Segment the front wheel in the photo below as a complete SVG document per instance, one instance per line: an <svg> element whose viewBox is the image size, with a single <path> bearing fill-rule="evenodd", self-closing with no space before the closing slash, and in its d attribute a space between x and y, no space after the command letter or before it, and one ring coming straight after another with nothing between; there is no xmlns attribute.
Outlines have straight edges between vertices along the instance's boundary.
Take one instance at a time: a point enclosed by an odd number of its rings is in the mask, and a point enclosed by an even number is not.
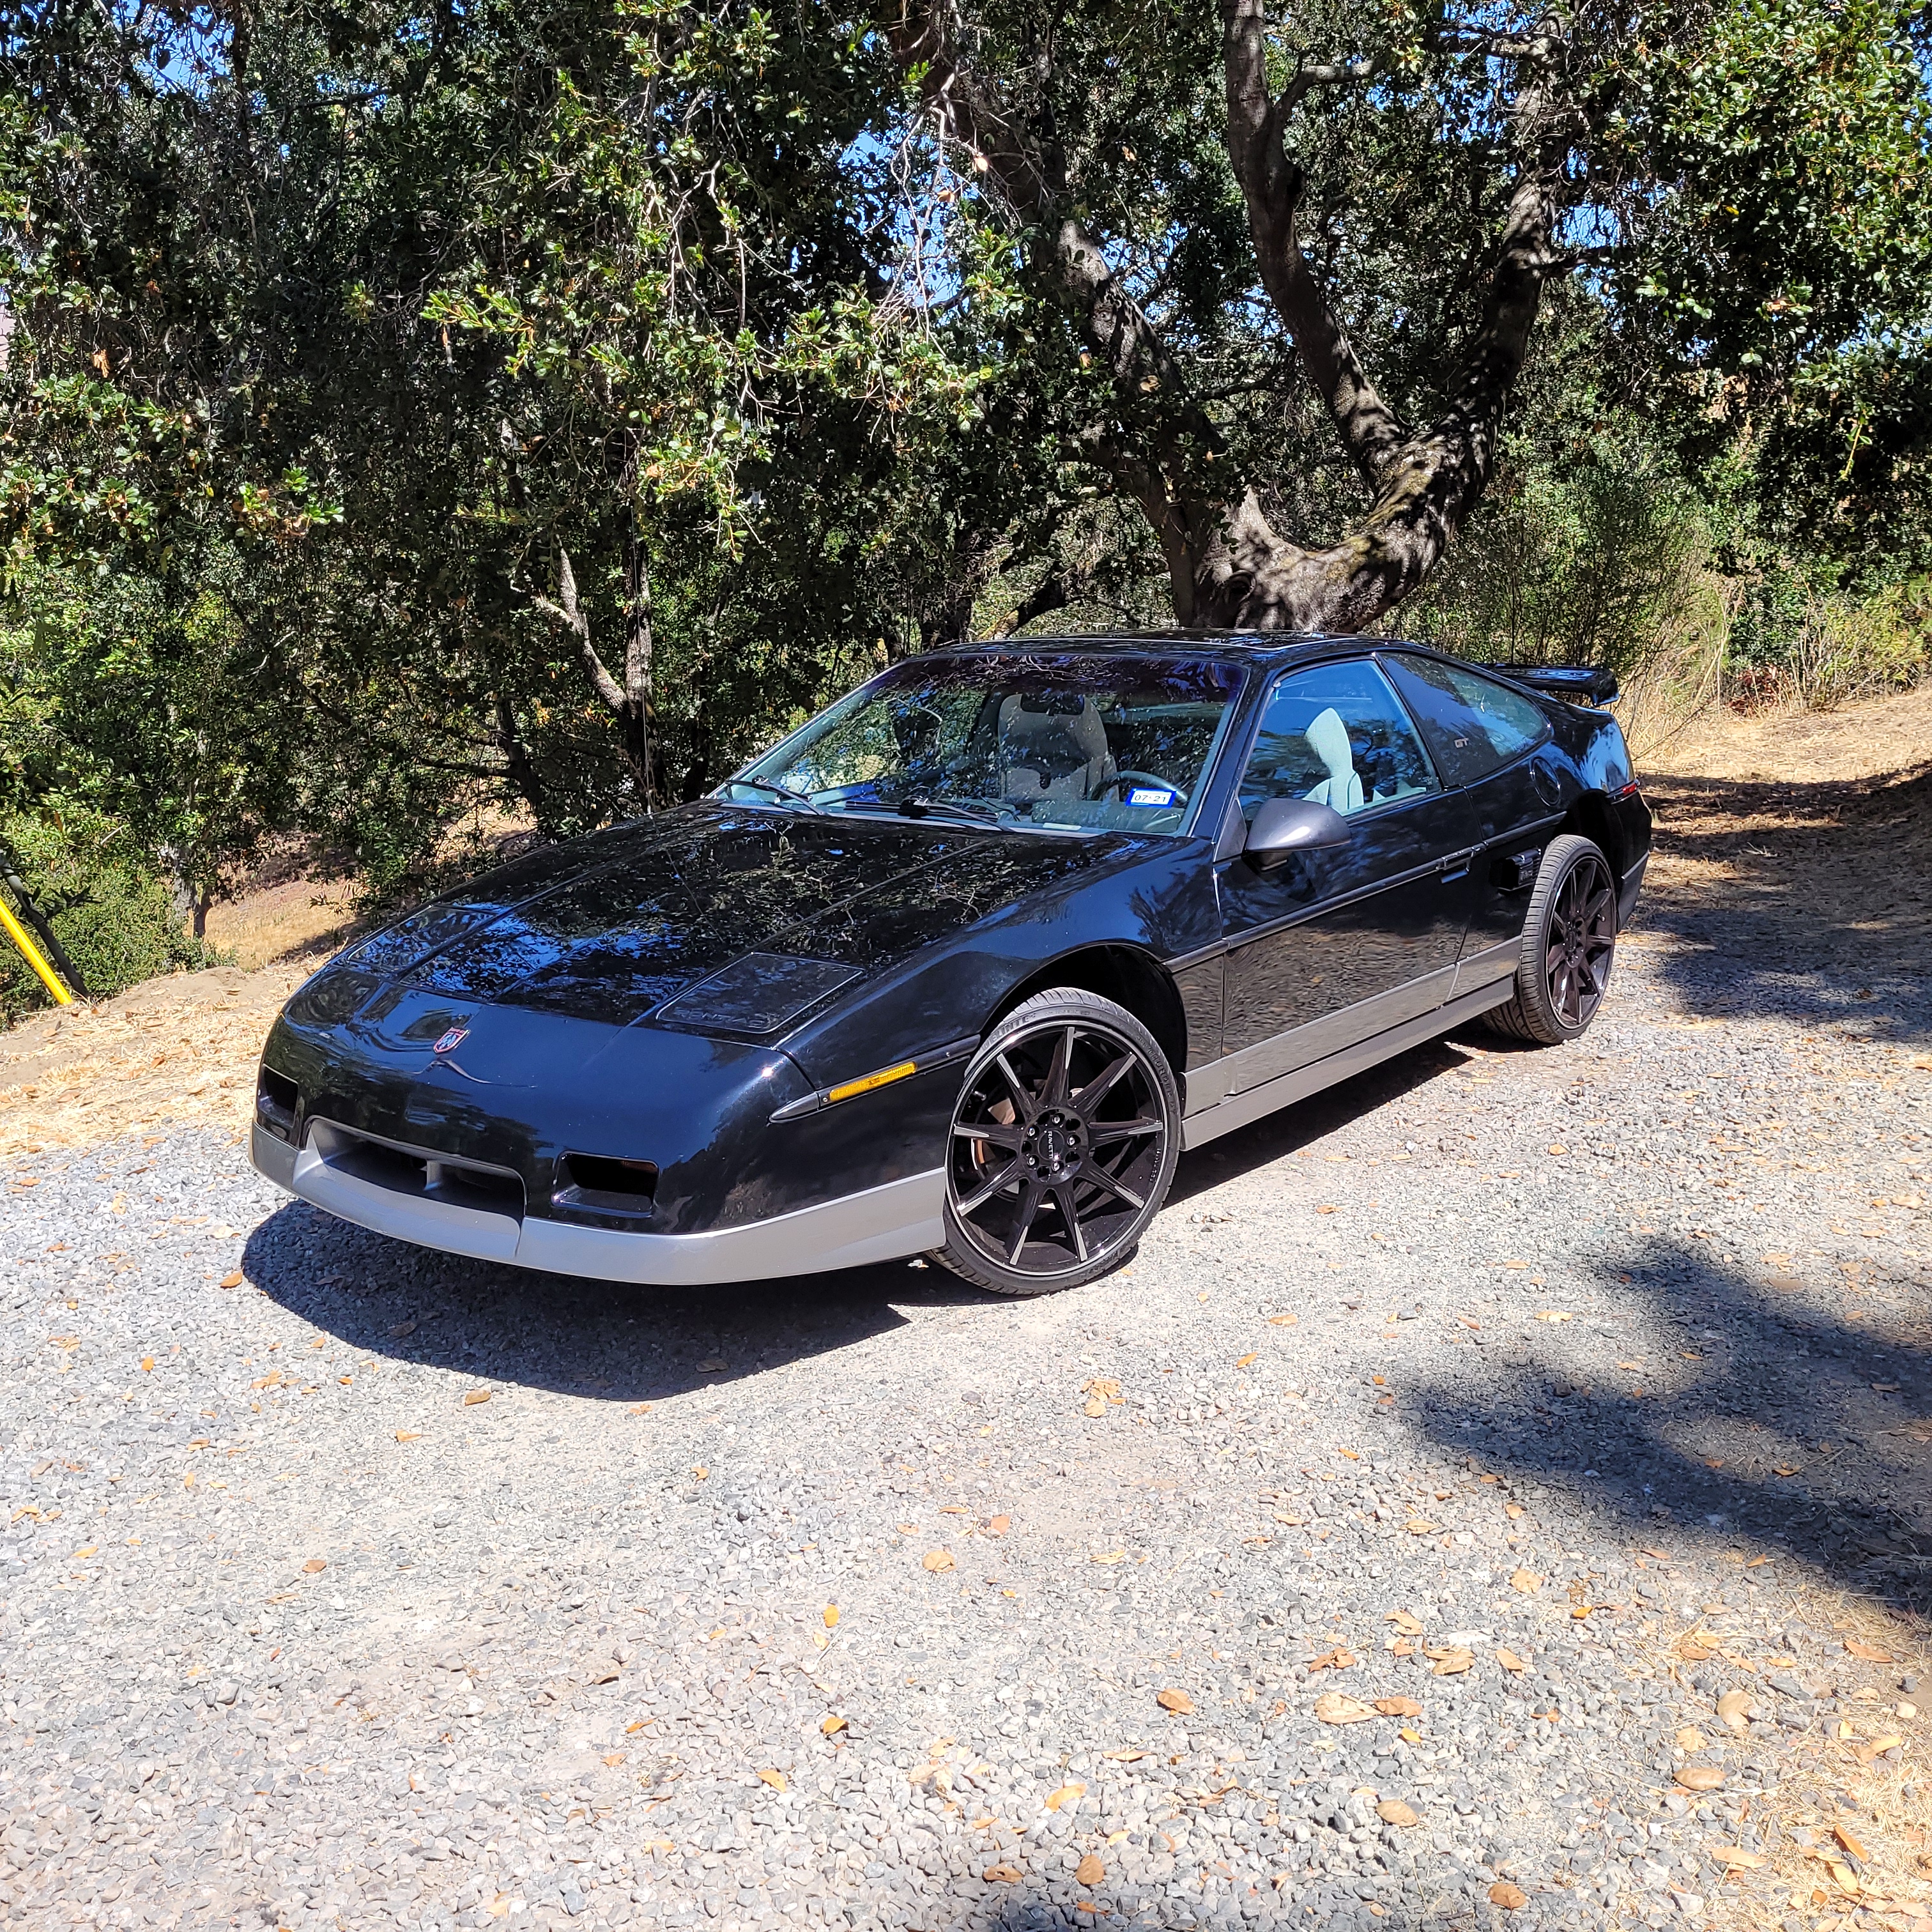
<svg viewBox="0 0 1932 1932"><path fill-rule="evenodd" d="M1178 1161L1180 1108L1178 1084L1166 1056L1142 1022L1117 1004L1084 990L1062 988L1028 999L998 1024L969 1066L950 1131L944 1222L947 1240L935 1258L975 1285L998 1293L1024 1297L1079 1285L1109 1272L1130 1254L1165 1199Z"/></svg>
<svg viewBox="0 0 1932 1932"><path fill-rule="evenodd" d="M1587 838L1565 834L1552 841L1544 856L1529 900L1514 997L1486 1017L1496 1030L1512 1037L1552 1046L1578 1038L1591 1024L1607 991L1618 934L1616 891L1610 866L1601 849Z"/></svg>

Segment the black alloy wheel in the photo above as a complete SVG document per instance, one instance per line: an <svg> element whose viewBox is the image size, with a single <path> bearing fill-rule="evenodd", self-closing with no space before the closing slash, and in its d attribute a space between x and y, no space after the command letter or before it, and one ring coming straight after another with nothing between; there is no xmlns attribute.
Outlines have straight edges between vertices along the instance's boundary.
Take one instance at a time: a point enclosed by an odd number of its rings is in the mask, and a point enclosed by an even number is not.
<svg viewBox="0 0 1932 1932"><path fill-rule="evenodd" d="M1616 885L1606 859L1594 842L1574 834L1553 840L1544 857L1528 908L1515 992L1510 1001L1488 1016L1498 1031L1545 1045L1561 1043L1580 1036L1592 1021L1608 990L1618 934Z"/></svg>
<svg viewBox="0 0 1932 1932"><path fill-rule="evenodd" d="M1085 990L1068 988L1045 993L1025 1002L998 1025L970 1066L952 1124L946 1167L946 1245L937 1258L960 1275L998 1293L1026 1296L1083 1283L1109 1271L1129 1256L1166 1197L1178 1154L1179 1090L1166 1056L1142 1024L1124 1008Z"/></svg>

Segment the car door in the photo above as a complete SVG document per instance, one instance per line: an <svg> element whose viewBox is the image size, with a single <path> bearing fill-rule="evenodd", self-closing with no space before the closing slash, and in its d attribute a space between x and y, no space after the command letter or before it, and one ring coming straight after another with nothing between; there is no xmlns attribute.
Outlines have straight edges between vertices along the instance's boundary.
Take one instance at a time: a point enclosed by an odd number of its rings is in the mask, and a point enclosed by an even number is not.
<svg viewBox="0 0 1932 1932"><path fill-rule="evenodd" d="M1511 972L1542 847L1560 823L1560 784L1544 751L1552 734L1542 709L1524 695L1466 666L1415 654L1390 652L1380 659L1417 719L1444 781L1459 790L1464 802L1470 846L1470 917L1462 950L1461 992Z"/></svg>
<svg viewBox="0 0 1932 1932"><path fill-rule="evenodd" d="M1235 1094L1431 1010L1447 998L1468 912L1462 872L1450 861L1468 845L1460 801L1444 787L1423 742L1385 674L1367 657L1286 672L1268 694L1239 786L1238 806L1246 824L1268 799L1294 796L1329 805L1347 819L1354 836L1346 849L1294 856L1273 870L1258 871L1239 855L1222 861L1218 882L1226 939L1222 1093Z"/></svg>

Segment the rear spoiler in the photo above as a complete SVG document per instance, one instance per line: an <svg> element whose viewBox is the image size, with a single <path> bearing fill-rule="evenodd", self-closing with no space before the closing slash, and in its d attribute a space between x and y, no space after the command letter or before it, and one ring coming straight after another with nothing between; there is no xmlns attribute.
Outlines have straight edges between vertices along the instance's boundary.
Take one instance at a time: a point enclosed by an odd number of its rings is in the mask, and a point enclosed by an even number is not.
<svg viewBox="0 0 1932 1932"><path fill-rule="evenodd" d="M1606 668L1585 666L1552 666L1508 664L1498 667L1508 676L1537 691L1576 704L1600 706L1613 702L1620 688L1616 674Z"/></svg>

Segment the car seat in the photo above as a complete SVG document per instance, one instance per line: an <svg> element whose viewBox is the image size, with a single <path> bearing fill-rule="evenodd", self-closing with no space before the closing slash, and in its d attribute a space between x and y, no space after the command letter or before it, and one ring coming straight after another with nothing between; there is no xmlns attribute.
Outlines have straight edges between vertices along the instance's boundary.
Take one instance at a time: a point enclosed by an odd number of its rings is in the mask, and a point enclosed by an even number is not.
<svg viewBox="0 0 1932 1932"><path fill-rule="evenodd" d="M1005 796L1017 800L1033 797L1080 800L1091 798L1115 776L1116 768L1099 709L1090 698L1078 699L1077 710L1066 707L1066 700L1016 695L1004 700L998 717Z"/></svg>
<svg viewBox="0 0 1932 1932"><path fill-rule="evenodd" d="M1364 802L1364 788L1353 765L1352 750L1346 728L1338 712L1331 706L1316 716L1302 735L1329 774L1305 795L1310 802L1324 803L1344 815L1362 810Z"/></svg>

